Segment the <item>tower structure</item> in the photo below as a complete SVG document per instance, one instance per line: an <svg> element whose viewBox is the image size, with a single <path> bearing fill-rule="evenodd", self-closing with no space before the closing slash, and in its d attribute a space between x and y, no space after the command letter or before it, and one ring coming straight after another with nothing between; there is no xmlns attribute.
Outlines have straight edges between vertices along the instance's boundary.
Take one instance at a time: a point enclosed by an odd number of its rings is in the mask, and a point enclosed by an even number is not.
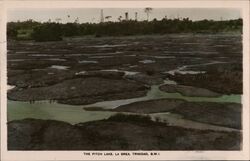
<svg viewBox="0 0 250 161"><path fill-rule="evenodd" d="M100 18L100 23L103 23L104 21L103 9L101 9Z"/></svg>

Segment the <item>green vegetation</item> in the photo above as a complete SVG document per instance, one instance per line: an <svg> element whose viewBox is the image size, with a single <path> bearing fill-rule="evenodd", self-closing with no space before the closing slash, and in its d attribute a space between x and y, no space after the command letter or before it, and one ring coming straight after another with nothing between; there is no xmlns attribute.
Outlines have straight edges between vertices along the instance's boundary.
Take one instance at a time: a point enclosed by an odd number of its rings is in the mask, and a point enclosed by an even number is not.
<svg viewBox="0 0 250 161"><path fill-rule="evenodd" d="M134 35L157 34L182 33L207 33L230 32L242 32L242 19L230 20L218 21L210 20L192 21L187 18L181 19L170 19L164 18L161 20L144 21L128 20L124 20L117 22L88 23L83 23L81 24L77 22L71 23L61 24L63 23L47 22L43 23L29 20L22 22L9 22L7 25L7 35L9 39L32 39L36 41L51 41L60 40L64 37L81 36L89 35L93 35L97 37L104 36L119 36ZM150 12L146 12L148 16ZM29 31L24 33L21 31Z"/></svg>
<svg viewBox="0 0 250 161"><path fill-rule="evenodd" d="M18 35L17 39L20 40L27 40L31 39L31 35L33 32L33 30L31 29L21 29L17 31L17 37Z"/></svg>
<svg viewBox="0 0 250 161"><path fill-rule="evenodd" d="M32 35L31 37L34 28L40 24L42 24L41 23L31 20L26 20L28 21L20 22L8 22L7 25L7 38L10 39L22 40L25 39L25 40L32 39Z"/></svg>
<svg viewBox="0 0 250 161"><path fill-rule="evenodd" d="M62 26L60 24L56 23L47 23L34 27L34 30L32 34L31 35L32 38L37 41L55 41L62 40Z"/></svg>

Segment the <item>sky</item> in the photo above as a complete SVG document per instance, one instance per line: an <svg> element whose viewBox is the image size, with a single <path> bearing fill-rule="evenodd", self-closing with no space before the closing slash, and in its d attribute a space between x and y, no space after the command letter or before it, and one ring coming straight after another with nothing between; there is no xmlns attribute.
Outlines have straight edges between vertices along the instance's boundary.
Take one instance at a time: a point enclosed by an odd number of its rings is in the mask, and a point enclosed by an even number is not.
<svg viewBox="0 0 250 161"><path fill-rule="evenodd" d="M72 9L68 8L62 9L23 9L19 8L17 9L9 9L8 11L7 18L8 22L13 21L24 21L30 19L37 21L45 22L49 20L54 21L57 19L61 19L60 22L65 23L70 22L74 22L78 18L80 23L88 22L95 23L100 22L101 16L101 8L76 8ZM240 9L228 8L227 9L223 8L216 8L211 9L207 8L175 8L154 8L149 15L149 21L155 18L159 20L165 17L173 19L178 17L183 18L189 17L189 19L194 20L210 19L215 20L221 20L236 19L241 18L241 13ZM103 11L103 17L110 16L112 17L108 21L118 21L119 16L125 17L125 12L128 12L129 19L135 19L135 12L137 12L139 21L147 19L147 16L143 8L104 8Z"/></svg>

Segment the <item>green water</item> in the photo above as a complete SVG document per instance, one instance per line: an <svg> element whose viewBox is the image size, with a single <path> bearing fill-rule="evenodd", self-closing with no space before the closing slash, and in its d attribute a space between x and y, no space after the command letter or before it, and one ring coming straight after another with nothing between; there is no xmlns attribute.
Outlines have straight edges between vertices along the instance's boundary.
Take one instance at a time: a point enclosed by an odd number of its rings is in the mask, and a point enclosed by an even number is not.
<svg viewBox="0 0 250 161"><path fill-rule="evenodd" d="M46 119L57 120L67 122L73 124L97 120L105 119L115 114L115 112L101 111L85 111L82 107L100 107L108 109L112 109L122 105L125 105L130 103L142 101L159 99L168 98L183 99L188 101L199 102L226 102L241 103L241 95L224 95L220 97L191 97L183 96L178 93L167 93L159 90L159 85L153 85L147 95L143 97L128 99L109 101L98 102L93 104L87 105L67 105L55 103L49 103L49 101L38 101L32 104L28 102L14 101L8 100L7 106L8 121L22 119L27 118ZM167 80L163 84L175 84L175 82ZM160 117L164 118L164 115L160 115Z"/></svg>
<svg viewBox="0 0 250 161"><path fill-rule="evenodd" d="M150 90L145 97L136 98L120 100L110 101L105 101L92 104L83 106L86 107L101 107L107 109L112 109L122 105L125 105L131 103L142 101L159 99L168 98L183 99L187 101L198 102L226 102L237 103L241 103L241 95L234 95L236 94L229 95L223 95L219 97L192 97L184 96L179 93L169 93L159 90L159 86L161 85L153 85ZM166 83L167 82L163 83L166 84Z"/></svg>
<svg viewBox="0 0 250 161"><path fill-rule="evenodd" d="M17 120L27 118L45 119L57 120L67 122L73 124L79 123L82 122L86 122L95 120L99 120L107 118L116 113L112 112L105 112L91 111L87 111L83 110L81 106L64 105L62 104L54 103L50 104L49 102L45 101L37 103L31 104L28 102L12 101L8 100L7 106L8 110L7 115L8 121L15 120Z"/></svg>

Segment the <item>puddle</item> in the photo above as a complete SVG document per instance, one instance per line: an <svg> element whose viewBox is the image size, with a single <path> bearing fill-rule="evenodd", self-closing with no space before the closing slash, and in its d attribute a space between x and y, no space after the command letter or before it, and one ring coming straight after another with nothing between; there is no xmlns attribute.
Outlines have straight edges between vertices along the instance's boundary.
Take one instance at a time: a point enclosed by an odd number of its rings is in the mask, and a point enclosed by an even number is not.
<svg viewBox="0 0 250 161"><path fill-rule="evenodd" d="M121 47L128 46L128 44L117 44L113 45L107 44L103 44L105 45L99 45L89 46L85 46L88 47L101 48L108 48L117 47Z"/></svg>
<svg viewBox="0 0 250 161"><path fill-rule="evenodd" d="M188 45L201 44L199 43L193 43L187 42L189 43L182 43Z"/></svg>
<svg viewBox="0 0 250 161"><path fill-rule="evenodd" d="M16 51L15 54L25 54L34 53L38 53L35 51Z"/></svg>
<svg viewBox="0 0 250 161"><path fill-rule="evenodd" d="M66 61L66 59L54 58L50 59L42 59L44 60L57 61Z"/></svg>
<svg viewBox="0 0 250 161"><path fill-rule="evenodd" d="M206 71L178 71L179 74L201 74L206 73Z"/></svg>
<svg viewBox="0 0 250 161"><path fill-rule="evenodd" d="M95 64L99 62L97 61L93 61L81 60L83 61L78 61L78 63L87 64Z"/></svg>
<svg viewBox="0 0 250 161"><path fill-rule="evenodd" d="M75 56L81 56L86 54L67 54L66 56L68 57Z"/></svg>
<svg viewBox="0 0 250 161"><path fill-rule="evenodd" d="M114 56L122 53L124 52L105 52L101 53L97 53L93 54L95 53L87 54L81 54L81 55L93 57L94 56Z"/></svg>
<svg viewBox="0 0 250 161"><path fill-rule="evenodd" d="M15 88L17 86L11 85L7 85L7 90L10 90Z"/></svg>
<svg viewBox="0 0 250 161"><path fill-rule="evenodd" d="M197 74L206 73L206 71L197 71L185 70L190 67L203 66L215 64L226 63L228 62L213 61L213 62L198 64L190 65L186 65L179 67L176 69L164 72L165 73L167 73L173 75L176 73L185 74Z"/></svg>
<svg viewBox="0 0 250 161"><path fill-rule="evenodd" d="M62 70L66 70L70 67L66 66L54 65L53 64L50 68Z"/></svg>
<svg viewBox="0 0 250 161"><path fill-rule="evenodd" d="M51 57L57 56L59 55L46 54L30 54L27 56L40 57L48 57L46 56Z"/></svg>
<svg viewBox="0 0 250 161"><path fill-rule="evenodd" d="M182 74L202 74L207 72L205 71L190 71L192 70L188 71L183 70L180 68L178 69L173 70L166 72L164 72L172 75L175 75L175 73Z"/></svg>
<svg viewBox="0 0 250 161"><path fill-rule="evenodd" d="M83 75L87 72L85 71L82 71L75 73L75 75Z"/></svg>
<svg viewBox="0 0 250 161"><path fill-rule="evenodd" d="M146 64L156 63L155 62L154 60L143 60L138 62Z"/></svg>
<svg viewBox="0 0 250 161"><path fill-rule="evenodd" d="M174 56L153 56L154 58L161 59L168 59L177 58Z"/></svg>
<svg viewBox="0 0 250 161"><path fill-rule="evenodd" d="M125 74L125 76L130 75L134 75L140 73L138 72L129 71L114 69L108 69L104 70L99 70L101 71L105 71L118 72L124 72Z"/></svg>
<svg viewBox="0 0 250 161"><path fill-rule="evenodd" d="M120 54L125 52L119 51L114 52L117 54Z"/></svg>
<svg viewBox="0 0 250 161"><path fill-rule="evenodd" d="M92 57L88 57L90 58L94 58L98 59L105 58L110 58L114 56L94 56Z"/></svg>
<svg viewBox="0 0 250 161"><path fill-rule="evenodd" d="M45 69L39 68L41 69L30 69L33 71L43 71L47 69Z"/></svg>
<svg viewBox="0 0 250 161"><path fill-rule="evenodd" d="M139 66L137 65L133 65L129 66L131 68L135 68Z"/></svg>

